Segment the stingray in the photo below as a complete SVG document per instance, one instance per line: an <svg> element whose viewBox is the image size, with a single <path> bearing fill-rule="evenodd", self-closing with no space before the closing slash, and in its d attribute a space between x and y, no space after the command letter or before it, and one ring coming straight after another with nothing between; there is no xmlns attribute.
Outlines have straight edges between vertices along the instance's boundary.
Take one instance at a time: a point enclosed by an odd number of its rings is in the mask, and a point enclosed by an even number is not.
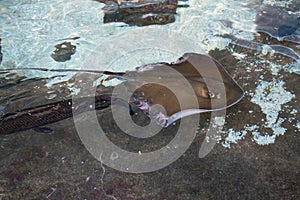
<svg viewBox="0 0 300 200"><path fill-rule="evenodd" d="M126 72L121 78L125 78L124 87L128 93L133 93L133 102L147 114L154 113L151 117L157 120L157 122L163 126L168 126L180 118L197 113L209 112L224 109L237 103L243 96L243 91L239 85L234 81L220 63L208 56L194 53L186 53L177 61L170 63L160 63L150 64L139 67L134 71ZM151 110L152 105L161 105L162 111L155 107ZM197 103L193 102L194 97ZM137 84L142 86L137 88Z"/></svg>
<svg viewBox="0 0 300 200"><path fill-rule="evenodd" d="M221 64L214 59L206 55L191 53L186 53L176 61L171 63L163 62L145 65L137 67L135 71L119 72L71 69L67 70L38 68L16 69L2 69L2 71L15 70L30 70L57 71L80 71L105 74L111 76L108 78L116 78L124 81L117 86L127 94L130 94L130 98L127 103L132 106L136 107L155 120L164 127L167 127L174 122L181 118L198 113L209 112L228 108L241 100L244 94L242 88L234 81ZM0 122L0 134L8 134L43 126L72 116L72 100L67 100L54 103L7 114L3 116ZM95 97L95 109L100 110L109 107L112 103L112 96L116 101L122 93L117 92L109 94L102 94ZM80 113L90 111L89 105L82 104L80 108L76 108L76 113Z"/></svg>

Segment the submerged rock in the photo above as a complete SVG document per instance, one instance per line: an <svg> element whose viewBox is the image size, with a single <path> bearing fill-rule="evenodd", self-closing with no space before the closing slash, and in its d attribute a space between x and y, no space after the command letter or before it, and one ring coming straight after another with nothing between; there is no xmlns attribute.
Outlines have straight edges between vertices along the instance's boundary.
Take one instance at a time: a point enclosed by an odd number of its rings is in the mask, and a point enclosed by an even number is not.
<svg viewBox="0 0 300 200"><path fill-rule="evenodd" d="M76 46L71 44L71 42L64 42L55 46L56 49L55 50L51 55L51 56L55 61L60 62L64 62L71 59L71 55L75 54L76 50Z"/></svg>
<svg viewBox="0 0 300 200"><path fill-rule="evenodd" d="M104 23L117 22L122 22L126 23L130 25L143 26L155 24L163 25L164 24L171 23L175 21L175 17L178 1L179 0L108 0L110 1L104 0L96 0L107 5L103 8L104 14L105 12L104 19Z"/></svg>
<svg viewBox="0 0 300 200"><path fill-rule="evenodd" d="M264 7L258 9L258 14L255 21L257 25L256 30L259 32L266 33L272 37L277 39L280 40L289 41L295 43L300 44L300 18L298 14L289 10L285 7L271 6L262 6Z"/></svg>
<svg viewBox="0 0 300 200"><path fill-rule="evenodd" d="M283 23L280 27L279 25L278 31L278 35L280 38L284 38L283 37L295 34L295 32L296 32L299 27L300 29L300 17L296 18L298 19L291 19L284 24Z"/></svg>
<svg viewBox="0 0 300 200"><path fill-rule="evenodd" d="M118 1L119 9L119 10L128 12L129 13L151 12L156 12L154 13L163 12L175 13L176 11L178 0L120 0Z"/></svg>
<svg viewBox="0 0 300 200"><path fill-rule="evenodd" d="M140 26L144 26L151 25L155 24L162 25L174 22L175 18L174 14L166 13L149 13L143 14L145 13L139 13L131 14L124 12L117 12L113 13L105 14L104 19L104 23L119 22L123 22L130 25L135 26L133 25Z"/></svg>

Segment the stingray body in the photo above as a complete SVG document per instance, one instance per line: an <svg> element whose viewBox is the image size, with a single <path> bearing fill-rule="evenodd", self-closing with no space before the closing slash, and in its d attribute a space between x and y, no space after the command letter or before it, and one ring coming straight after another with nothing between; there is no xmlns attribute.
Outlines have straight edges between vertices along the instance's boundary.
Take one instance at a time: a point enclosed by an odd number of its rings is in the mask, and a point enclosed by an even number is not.
<svg viewBox="0 0 300 200"><path fill-rule="evenodd" d="M168 126L175 121L180 118L193 114L214 111L224 109L237 103L243 96L243 91L239 85L234 81L220 63L208 56L194 53L185 53L178 61L171 63L159 63L146 65L138 67L136 71L126 73L123 77L129 81L125 82L126 89L134 94L133 102L145 112L150 114L152 105L160 105L161 111L157 110L153 111L157 115L152 117L157 118L157 122L164 126ZM136 88L139 83L142 83L142 87ZM193 102L193 97L195 97L197 102ZM188 90L189 86L192 89Z"/></svg>
<svg viewBox="0 0 300 200"><path fill-rule="evenodd" d="M155 118L159 124L166 127L175 121L183 117L197 113L207 112L224 109L237 103L243 96L243 91L239 85L235 82L221 65L211 57L205 55L193 53L187 53L177 61L170 63L157 63L145 65L137 68L136 71L119 72L99 71L90 71L93 72L107 74L114 78L119 78L124 80L122 87L132 94L131 99L128 103L133 104L150 116ZM42 126L71 117L72 115L72 99L68 100L24 110L9 114L3 116L0 122L0 134L8 134L33 128ZM95 108L99 110L108 107L111 103L112 94L105 94L95 97ZM76 113L80 113L90 111L89 105L82 104ZM160 105L161 110L153 105ZM39 68L34 70L48 70ZM151 110L154 115L151 115Z"/></svg>

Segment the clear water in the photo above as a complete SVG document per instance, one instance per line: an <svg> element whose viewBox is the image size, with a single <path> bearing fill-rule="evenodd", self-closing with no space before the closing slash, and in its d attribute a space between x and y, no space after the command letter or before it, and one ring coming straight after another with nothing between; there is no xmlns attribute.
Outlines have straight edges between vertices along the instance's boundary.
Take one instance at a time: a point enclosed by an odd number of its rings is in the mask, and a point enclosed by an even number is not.
<svg viewBox="0 0 300 200"><path fill-rule="evenodd" d="M83 68L82 64L89 54L95 50L105 40L125 31L140 29L137 27L133 27L120 23L103 24L103 13L101 9L105 4L93 1L78 1L57 0L53 1L1 1L1 15L2 33L1 33L4 56L2 66L6 68L23 67L21 68L36 67L41 67L58 69L69 68ZM289 1L263 1L249 0L241 2L232 0L224 1L203 1L189 0L189 8L177 8L176 22L167 25L146 27L144 29L158 28L171 31L182 35L195 43L206 52L215 48L223 48L231 41L218 35L230 34L242 39L251 40L256 32L255 18L263 5L272 5L283 6ZM70 38L77 36L81 38L75 41L77 44L77 51L72 60L64 63L57 63L49 56L54 50L54 46L61 40L65 38ZM154 61L169 60L173 58L165 55L152 59ZM129 68L135 68L128 61L126 66L122 66L119 70L124 71ZM28 76L41 76L41 73L29 71L31 72L24 72ZM147 35L142 34L135 38L136 41L143 41ZM157 41L161 40L160 35L151 35ZM271 32L268 28L266 26L266 31ZM112 57L108 60L113 60L116 58ZM271 20L270 26L274 25ZM230 27L225 25L231 23ZM114 51L113 46L110 51ZM117 37L112 40L118 40ZM144 60L142 63L148 62ZM42 76L46 76L44 72Z"/></svg>
<svg viewBox="0 0 300 200"><path fill-rule="evenodd" d="M156 25L141 28L120 23L115 23L103 24L103 13L102 9L104 4L95 1L67 0L52 0L36 1L23 0L21 1L1 1L1 32L3 55L2 68L13 68L17 67L26 68L32 67L36 68L41 67L51 69L92 68L83 64L91 53L100 48L105 53L107 60L115 61L114 52L118 46L118 42L126 43L125 39L120 40L118 34L127 34L128 37L132 36L126 32L132 30L142 30L140 34L128 39L130 42L135 41L144 41L149 35L141 33L145 30L158 29L173 32L195 44L199 45L199 49L206 52L212 49L219 48L225 48L231 40L225 37L220 37L220 35L228 34L251 42L256 32L255 18L260 8L266 5L273 5L284 6L288 1L259 1L255 0L239 1L232 0L222 1L215 1L209 0L203 1L191 0L187 2L179 1L179 4L188 4L189 8L177 8L176 22L162 26ZM66 62L57 62L50 57L51 53L55 50L54 46L70 37L81 37L77 40L71 42L77 46L76 54L73 55L71 60ZM155 50L155 56L141 51L131 53L130 57L138 57L140 64L161 61L168 61L175 60L179 55L173 55ZM139 64L127 59L126 64L123 62L117 62L119 66L92 66L93 69L117 70L122 71L135 68ZM22 71L27 77L45 76L49 76L49 73L34 71ZM100 45L107 39L113 41L109 49ZM155 31L153 31L151 37L158 42L162 39L159 34L155 35ZM172 42L176 43L176 37L172 37Z"/></svg>

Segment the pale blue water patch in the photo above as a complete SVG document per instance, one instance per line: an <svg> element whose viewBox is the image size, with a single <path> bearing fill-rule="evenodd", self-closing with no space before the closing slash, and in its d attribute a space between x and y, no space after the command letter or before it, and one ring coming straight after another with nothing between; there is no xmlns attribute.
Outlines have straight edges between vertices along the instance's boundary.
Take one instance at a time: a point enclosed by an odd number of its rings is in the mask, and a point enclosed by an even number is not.
<svg viewBox="0 0 300 200"><path fill-rule="evenodd" d="M111 37L125 30L140 29L137 27L133 27L120 23L103 24L103 13L101 9L105 5L96 1L66 0L27 1L1 1L1 24L3 24L3 28L1 32L3 51L3 55L2 68L13 68L18 67L27 68L32 67L37 68L41 67L51 69L79 68L90 53L94 51L104 40ZM162 26L150 26L149 28L155 27L176 32L188 38L196 44L206 52L217 47L223 49L231 40L215 36L226 33L229 34L242 35L248 39L252 39L252 31L254 26L253 19L256 14L255 9L244 7L247 3L256 2L248 0L241 3L233 0L221 1L201 1L189 0L190 8L177 8L177 18L175 23ZM76 36L81 37L77 40L68 40L77 47L76 52L70 61L60 63L53 60L50 56L53 51L56 44L62 43L62 39ZM152 53L144 56L145 60L141 60L142 63L162 61L162 60L171 61L176 60L177 56L164 52L160 52L151 57ZM22 71L27 76L46 76L54 74L49 73L33 71ZM126 64L119 66L118 71L124 71L127 69L133 69L137 66L128 60ZM223 25L224 21L231 21L233 27L227 27ZM145 36L142 34L135 39L138 41L143 41ZM157 35L154 38L159 41L161 36ZM104 49L102 51L113 51L116 49ZM241 29L251 30L246 32L241 32ZM99 66L87 66L90 68L96 68ZM105 66L106 71L110 69ZM111 60L116 59L111 56ZM112 66L113 70L117 68Z"/></svg>
<svg viewBox="0 0 300 200"><path fill-rule="evenodd" d="M172 29L176 30L185 35L187 35L197 42L201 47L207 51L216 48L223 48L228 45L230 40L223 38L217 36L219 35L227 34L236 35L243 35L245 39L253 39L253 35L250 33L254 31L255 26L253 20L256 16L256 12L254 9L246 7L247 3L255 2L257 1L249 0L241 2L232 0L222 1L205 1L189 0L190 8L188 9L179 9L178 11L179 15L178 22L173 24L167 25ZM225 26L224 23L230 23L232 26ZM247 31L240 31L245 30Z"/></svg>
<svg viewBox="0 0 300 200"><path fill-rule="evenodd" d="M23 68L76 69L81 68L99 70L123 71L135 69L138 65L162 61L174 61L180 56L173 53L157 49L147 49L147 43L139 49L127 49L127 54L122 58L116 58L114 52L118 50L120 43L146 41L150 37L158 43L164 40L159 33L163 30L176 33L181 38L193 43L199 47L199 52L206 52L216 48L223 49L233 40L223 35L230 35L245 41L251 41L257 32L255 22L258 6L269 5L284 6L288 1L272 1L248 0L242 1L230 0L222 1L206 0L202 1L196 0L188 0L189 8L178 8L175 22L167 25L154 25L141 28L120 23L103 24L103 10L104 4L90 0L83 1L79 0L18 0L9 1L0 1L1 9L1 16L0 21L3 26L1 31L3 59L1 68L12 68L19 67ZM55 50L54 46L63 42L67 41L76 46L76 52L68 62L57 62L50 57L51 53ZM106 59L113 62L105 66L88 66L84 64L92 52L103 51ZM23 75L30 77L43 76L52 76L53 73L34 71L22 71ZM119 39L119 35L133 30L141 30L141 34L137 35L132 38L126 38ZM182 47L182 43L178 44L176 37L170 37L170 42L175 44L173 48L189 51L189 47ZM153 29L161 30L148 36L142 32ZM110 39L112 43L108 49L102 43ZM81 37L76 40L63 40L63 38ZM195 50L190 47L190 51Z"/></svg>
<svg viewBox="0 0 300 200"><path fill-rule="evenodd" d="M55 1L25 1L16 5L12 2L11 4L6 3L1 10L1 23L3 27L1 35L2 39L3 58L2 65L3 68L9 68L20 67L24 68L33 67L42 67L52 69L77 68L81 62L92 51L93 47L100 43L109 35L118 29L113 25L102 25L103 14L101 10L103 4L93 1L73 1L57 0ZM63 42L62 39L67 38L74 37L79 35L80 39L71 42L77 46L77 51L70 61L59 63L53 60L50 56L55 49L55 45ZM45 72L29 71L24 73L28 76L45 76Z"/></svg>

